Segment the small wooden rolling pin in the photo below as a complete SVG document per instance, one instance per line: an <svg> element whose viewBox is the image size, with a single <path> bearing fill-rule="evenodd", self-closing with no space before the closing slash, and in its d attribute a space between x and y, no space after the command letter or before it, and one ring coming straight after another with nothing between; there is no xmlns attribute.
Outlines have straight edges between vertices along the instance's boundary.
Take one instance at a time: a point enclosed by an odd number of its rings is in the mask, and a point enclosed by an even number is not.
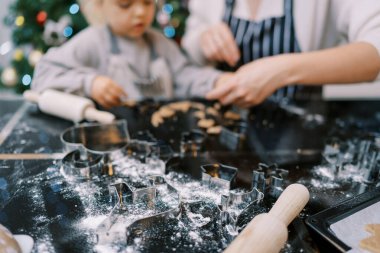
<svg viewBox="0 0 380 253"><path fill-rule="evenodd" d="M300 184L292 184L287 187L273 206L269 213L257 215L238 236L224 252L225 253L278 253L287 241L288 233L287 227L291 222L302 210L309 201L309 192L307 188Z"/></svg>
<svg viewBox="0 0 380 253"><path fill-rule="evenodd" d="M85 119L87 120L100 122L101 123L110 123L115 120L115 116L111 113L97 110L94 103L90 99L54 90L49 89L44 91L40 94L36 92L28 90L23 93L25 99L31 102L37 103L41 111L45 113L59 117L76 122L79 122Z"/></svg>

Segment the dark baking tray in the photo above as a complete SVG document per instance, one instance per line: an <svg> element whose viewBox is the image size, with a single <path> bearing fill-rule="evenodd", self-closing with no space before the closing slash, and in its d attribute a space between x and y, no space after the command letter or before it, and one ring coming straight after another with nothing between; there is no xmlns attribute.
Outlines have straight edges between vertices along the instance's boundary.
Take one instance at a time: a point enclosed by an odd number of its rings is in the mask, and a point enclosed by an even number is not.
<svg viewBox="0 0 380 253"><path fill-rule="evenodd" d="M317 236L320 241L324 241L323 245L330 251L339 252L345 252L351 249L351 248L334 235L333 231L330 228L331 225L345 218L350 216L359 211L376 203L380 201L380 186L370 191L366 192L349 199L335 206L322 211L314 215L310 216L306 219L306 223L311 230L313 236Z"/></svg>

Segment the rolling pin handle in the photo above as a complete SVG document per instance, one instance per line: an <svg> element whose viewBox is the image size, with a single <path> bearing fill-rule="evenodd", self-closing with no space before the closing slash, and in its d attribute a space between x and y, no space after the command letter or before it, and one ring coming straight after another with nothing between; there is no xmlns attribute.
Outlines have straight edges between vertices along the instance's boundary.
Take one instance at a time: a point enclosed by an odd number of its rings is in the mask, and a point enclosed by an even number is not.
<svg viewBox="0 0 380 253"><path fill-rule="evenodd" d="M27 100L34 103L38 103L39 99L39 93L38 93L34 91L28 90L23 93L23 97Z"/></svg>
<svg viewBox="0 0 380 253"><path fill-rule="evenodd" d="M287 226L293 221L295 217L297 217L304 207L305 207L309 200L309 191L304 185L300 184L290 184L284 191L271 209L268 214L272 216L276 217L280 220Z"/></svg>
<svg viewBox="0 0 380 253"><path fill-rule="evenodd" d="M115 120L115 116L111 113L103 111L100 111L95 108L91 107L87 107L84 111L84 117L86 120L95 121L106 124L109 123L113 122Z"/></svg>

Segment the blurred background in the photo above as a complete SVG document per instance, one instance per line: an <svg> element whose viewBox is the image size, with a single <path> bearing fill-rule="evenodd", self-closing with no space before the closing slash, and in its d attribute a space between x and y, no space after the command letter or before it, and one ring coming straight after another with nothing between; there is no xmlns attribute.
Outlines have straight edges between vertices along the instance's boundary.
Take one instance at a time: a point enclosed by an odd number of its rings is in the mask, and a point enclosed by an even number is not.
<svg viewBox="0 0 380 253"><path fill-rule="evenodd" d="M19 94L30 87L33 76L34 66L48 49L53 46L58 46L64 43L89 24L97 25L102 22L99 11L96 6L98 0L2 0L3 6L0 11L0 92L14 93ZM180 44L181 38L183 34L188 13L187 9L189 0L159 0L158 5L155 26L163 32L166 37L174 39ZM376 84L325 86L323 92L324 98L328 100L351 99L372 99L380 97L380 81Z"/></svg>
<svg viewBox="0 0 380 253"><path fill-rule="evenodd" d="M4 8L0 9L0 28L0 91L4 92L21 93L25 90L29 89L33 76L34 67L45 52L51 47L60 45L64 43L90 24L94 25L98 25L102 23L102 18L99 8L99 1L94 0L2 0ZM179 43L182 36L187 15L188 0L159 0L158 5L156 19L154 25L164 33L166 37L174 39Z"/></svg>

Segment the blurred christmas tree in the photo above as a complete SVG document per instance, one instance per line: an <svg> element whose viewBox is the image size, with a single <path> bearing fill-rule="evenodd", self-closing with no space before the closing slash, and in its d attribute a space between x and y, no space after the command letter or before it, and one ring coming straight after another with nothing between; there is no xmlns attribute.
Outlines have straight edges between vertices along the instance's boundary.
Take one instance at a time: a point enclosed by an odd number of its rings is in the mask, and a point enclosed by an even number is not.
<svg viewBox="0 0 380 253"><path fill-rule="evenodd" d="M188 0L159 0L158 3L158 7L156 19L156 26L160 27L166 37L175 39L179 44L185 30L185 25L186 19L188 15Z"/></svg>
<svg viewBox="0 0 380 253"><path fill-rule="evenodd" d="M49 47L60 45L88 25L86 21L79 11L79 6L75 0L17 0L11 5L8 16L4 20L5 24L11 27L12 31L12 43L8 42L8 54L11 54L9 66L5 66L1 74L1 85L15 89L17 92L21 92L29 88L32 79L34 67L43 54Z"/></svg>
<svg viewBox="0 0 380 253"><path fill-rule="evenodd" d="M100 10L95 5L100 2L96 0L16 0L9 10L9 14L4 20L5 24L12 28L12 42L7 42L1 45L2 51L6 51L10 60L9 66L3 66L1 72L0 87L8 87L20 93L27 89L29 89L33 75L34 67L45 52L52 46L58 46L62 44L88 25L80 10L87 10L83 12L90 24L103 23ZM184 32L186 18L188 14L187 10L188 0L158 0L157 7L157 15L155 26L161 29L166 37L175 39L179 43L180 39Z"/></svg>

